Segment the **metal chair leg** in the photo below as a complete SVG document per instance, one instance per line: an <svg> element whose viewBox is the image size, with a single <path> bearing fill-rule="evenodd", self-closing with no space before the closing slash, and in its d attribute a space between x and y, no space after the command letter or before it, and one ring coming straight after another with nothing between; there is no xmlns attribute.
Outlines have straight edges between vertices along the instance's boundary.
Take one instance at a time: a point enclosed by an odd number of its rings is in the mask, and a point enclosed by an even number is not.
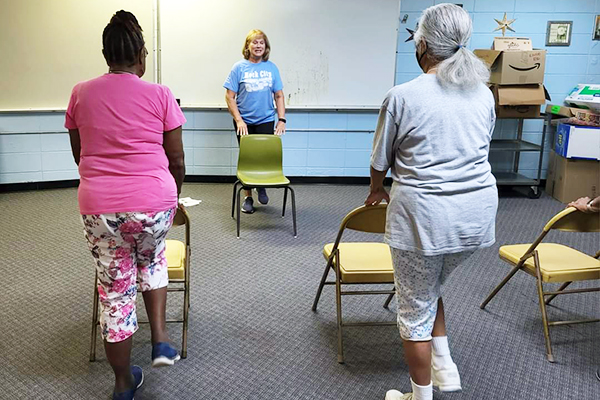
<svg viewBox="0 0 600 400"><path fill-rule="evenodd" d="M563 290L571 284L573 282L566 282L562 284L557 291L561 291ZM558 294L554 294L550 296L545 300L545 304L548 305L557 295Z"/></svg>
<svg viewBox="0 0 600 400"><path fill-rule="evenodd" d="M314 312L316 312L318 303L320 299L322 292L323 289L331 267L331 263L332 262L328 261L326 266L322 277L313 303L312 310Z"/></svg>
<svg viewBox="0 0 600 400"><path fill-rule="evenodd" d="M335 260L334 262L336 274L336 310L337 318L338 350L337 361L342 364L344 363L343 344L343 328L342 315L341 292L341 286L339 264L339 251L334 256Z"/></svg>
<svg viewBox="0 0 600 400"><path fill-rule="evenodd" d="M383 306L383 307L387 309L393 298L395 294L390 294L386 300L386 301Z"/></svg>
<svg viewBox="0 0 600 400"><path fill-rule="evenodd" d="M292 187L290 187L292 186L288 187L291 193L292 204L293 224L294 233L294 237L297 237L297 231L296 214L296 210L295 193Z"/></svg>
<svg viewBox="0 0 600 400"><path fill-rule="evenodd" d="M185 275L185 279L183 297L183 325L181 343L181 358L187 358L187 340L188 326L190 303L190 273L189 266L190 253L191 252L187 251L186 258Z"/></svg>
<svg viewBox="0 0 600 400"><path fill-rule="evenodd" d="M241 192L244 188L242 185L237 191L237 212L236 210L237 216L237 237L239 240L240 236L240 224L241 204Z"/></svg>
<svg viewBox="0 0 600 400"><path fill-rule="evenodd" d="M537 249L534 253L534 261L536 268L537 287L540 307L542 315L542 320L543 324L546 352L547 358L549 362L554 362L554 358L552 354L550 338L548 321L544 298L542 280L540 268L539 263L539 259Z"/></svg>
<svg viewBox="0 0 600 400"><path fill-rule="evenodd" d="M285 215L285 213L287 201L287 197L288 187L284 187L284 195L283 202L282 215L282 219Z"/></svg>
<svg viewBox="0 0 600 400"><path fill-rule="evenodd" d="M524 262L519 262L509 273L496 287L484 301L480 306L481 309L484 309L485 307L489 302L510 279L514 276L516 272L520 270L523 263Z"/></svg>
<svg viewBox="0 0 600 400"><path fill-rule="evenodd" d="M89 361L94 362L96 358L96 344L97 338L98 316L98 305L99 301L98 284L98 273L96 272L95 276L94 287L93 308L92 321L91 340Z"/></svg>
<svg viewBox="0 0 600 400"><path fill-rule="evenodd" d="M233 188L232 203L232 210L231 215L232 219L235 218L234 215L236 201L236 198L235 198L237 186L240 182L238 179L234 184Z"/></svg>

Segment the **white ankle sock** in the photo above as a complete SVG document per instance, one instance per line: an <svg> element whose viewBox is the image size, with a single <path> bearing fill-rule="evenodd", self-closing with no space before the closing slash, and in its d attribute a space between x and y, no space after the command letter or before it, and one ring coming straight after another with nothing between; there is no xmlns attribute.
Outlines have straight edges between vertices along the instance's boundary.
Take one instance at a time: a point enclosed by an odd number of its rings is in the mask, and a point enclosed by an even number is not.
<svg viewBox="0 0 600 400"><path fill-rule="evenodd" d="M447 336L432 337L432 364L436 369L440 369L447 365L451 365L453 362L450 353Z"/></svg>
<svg viewBox="0 0 600 400"><path fill-rule="evenodd" d="M431 382L429 385L423 386L414 383L411 378L410 382L411 382L413 396L413 400L433 400L433 387Z"/></svg>

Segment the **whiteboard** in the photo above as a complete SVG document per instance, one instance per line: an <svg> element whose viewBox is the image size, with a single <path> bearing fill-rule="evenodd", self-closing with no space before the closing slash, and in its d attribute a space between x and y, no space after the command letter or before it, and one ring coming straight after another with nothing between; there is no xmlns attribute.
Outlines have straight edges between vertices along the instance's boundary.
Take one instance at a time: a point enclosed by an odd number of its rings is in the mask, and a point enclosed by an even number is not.
<svg viewBox="0 0 600 400"><path fill-rule="evenodd" d="M252 29L260 29L266 33L271 43L270 60L277 65L281 73L287 105L313 107L379 107L386 92L394 85L394 78L399 7L399 0L201 0L163 0L159 2L160 33L160 81L171 89L184 107L225 106L225 90L222 86L234 63L242 59L241 50L247 33Z"/></svg>
<svg viewBox="0 0 600 400"><path fill-rule="evenodd" d="M152 81L154 71L153 54L154 31L153 0L147 0L57 0L0 0L0 100L0 110L43 109L65 109L68 103L72 87L78 82L91 79L107 72L108 68L102 54L102 31L116 11L124 9L133 13L143 29L147 48L150 54L146 61L147 65L145 80Z"/></svg>

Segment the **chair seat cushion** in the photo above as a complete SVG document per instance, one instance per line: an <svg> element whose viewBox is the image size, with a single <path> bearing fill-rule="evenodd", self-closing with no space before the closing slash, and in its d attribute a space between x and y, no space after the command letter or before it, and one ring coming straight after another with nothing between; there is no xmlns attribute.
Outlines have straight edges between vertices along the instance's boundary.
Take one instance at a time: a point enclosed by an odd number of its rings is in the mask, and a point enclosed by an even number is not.
<svg viewBox="0 0 600 400"><path fill-rule="evenodd" d="M280 186L289 185L290 181L279 171L239 171L238 169L237 176L241 183L245 186L266 186L264 187L273 186Z"/></svg>
<svg viewBox="0 0 600 400"><path fill-rule="evenodd" d="M392 262L391 253L388 245L384 243L377 243L361 242L355 243L350 242L339 244L339 252L341 279L343 283L390 283L394 282L393 266ZM334 244L330 243L324 246L323 253L325 259L328 259L333 249Z"/></svg>
<svg viewBox="0 0 600 400"><path fill-rule="evenodd" d="M165 252L168 265L168 275L170 280L181 280L185 279L186 251L185 245L183 242L176 240L166 240L166 248Z"/></svg>
<svg viewBox="0 0 600 400"><path fill-rule="evenodd" d="M561 244L549 243L541 243L537 247L540 263L541 274L543 282L563 282L596 279L600 279L600 260L594 258L577 250ZM530 244L502 245L499 250L499 254L501 258L515 266L531 245ZM532 256L524 264L524 270L533 276L536 276L535 264Z"/></svg>

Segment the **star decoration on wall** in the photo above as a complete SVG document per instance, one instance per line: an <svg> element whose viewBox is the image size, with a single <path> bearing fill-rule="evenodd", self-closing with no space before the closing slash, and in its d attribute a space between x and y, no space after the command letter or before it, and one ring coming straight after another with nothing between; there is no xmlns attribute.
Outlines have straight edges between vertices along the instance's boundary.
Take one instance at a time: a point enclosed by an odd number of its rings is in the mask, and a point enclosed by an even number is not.
<svg viewBox="0 0 600 400"><path fill-rule="evenodd" d="M417 23L414 30L409 28L405 28L409 34L409 37L404 41L407 42L408 42L415 39L414 38L415 33L418 29L419 24Z"/></svg>
<svg viewBox="0 0 600 400"><path fill-rule="evenodd" d="M511 32L515 32L515 30L509 26L517 19L515 19L507 20L507 13L504 13L504 16L502 20L494 19L498 24L498 26L494 31L502 30L502 36L505 36L505 33L507 29L511 31Z"/></svg>

